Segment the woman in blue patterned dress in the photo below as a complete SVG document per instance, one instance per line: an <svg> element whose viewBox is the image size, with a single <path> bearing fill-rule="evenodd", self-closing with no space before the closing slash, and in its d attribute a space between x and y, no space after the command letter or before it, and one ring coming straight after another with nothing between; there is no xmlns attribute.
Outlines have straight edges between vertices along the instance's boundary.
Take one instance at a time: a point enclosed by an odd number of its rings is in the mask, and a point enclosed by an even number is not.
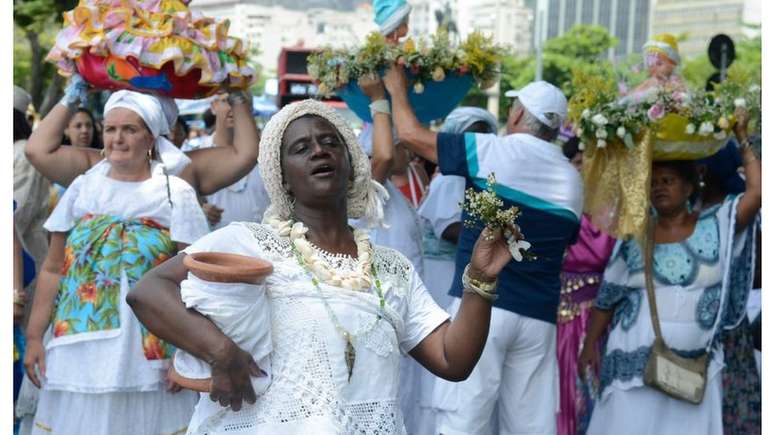
<svg viewBox="0 0 774 435"><path fill-rule="evenodd" d="M657 217L654 231L653 276L659 318L665 343L683 357L695 357L703 353L711 342L706 388L702 404L696 405L675 399L644 385L643 376L654 338L646 289L643 255L639 244L633 240L618 242L605 272L579 363L579 371L589 364L598 368L600 357L595 342L613 321L601 364L600 379L600 396L593 413L587 434L644 434L723 435L721 372L724 360L723 347L717 339L721 331L736 328L746 313L745 307L753 275L752 267L755 248L754 225L761 203L761 167L750 146L742 146L742 153L747 180L743 195L730 195L719 205L699 212L691 210L689 200L695 192L696 172L692 162L655 162L653 166L651 201ZM740 143L746 144L744 132L739 128Z"/></svg>

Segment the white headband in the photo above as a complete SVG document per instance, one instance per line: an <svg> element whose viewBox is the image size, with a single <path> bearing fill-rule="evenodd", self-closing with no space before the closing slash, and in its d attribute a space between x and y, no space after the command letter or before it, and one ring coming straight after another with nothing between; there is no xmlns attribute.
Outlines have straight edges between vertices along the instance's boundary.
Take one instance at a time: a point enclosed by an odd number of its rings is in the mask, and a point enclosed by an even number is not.
<svg viewBox="0 0 774 435"><path fill-rule="evenodd" d="M171 128L168 124L167 118L160 102L156 97L127 90L120 90L112 94L106 103L103 114L105 115L111 110L117 108L126 108L136 113L142 118L155 140L154 146L168 173L175 175L179 173L192 161L163 135L170 133Z"/></svg>
<svg viewBox="0 0 774 435"><path fill-rule="evenodd" d="M383 220L383 205L390 196L383 186L371 178L370 161L360 146L347 122L329 106L318 101L309 99L297 102L286 106L269 120L261 134L259 160L258 160L261 174L271 203L264 216L264 220L271 218L282 220L290 219L293 214L293 200L285 190L282 183L281 154L282 139L287 128L291 122L305 115L316 115L330 122L343 138L349 151L354 177L350 184L347 194L347 214L350 219L364 218L370 226L381 225Z"/></svg>

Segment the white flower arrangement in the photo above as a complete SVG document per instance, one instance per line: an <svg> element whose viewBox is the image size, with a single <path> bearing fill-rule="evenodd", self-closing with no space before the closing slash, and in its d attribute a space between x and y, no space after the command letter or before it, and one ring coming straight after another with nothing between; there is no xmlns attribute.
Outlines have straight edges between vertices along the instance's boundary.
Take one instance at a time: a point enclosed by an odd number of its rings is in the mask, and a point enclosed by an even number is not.
<svg viewBox="0 0 774 435"><path fill-rule="evenodd" d="M520 208L513 206L505 209L503 200L498 197L495 190L496 182L495 174L491 173L487 178L487 185L485 190L478 192L471 188L466 190L464 202L460 206L472 219L466 219L464 225L470 228L475 226L477 221L482 223L490 229L499 229L503 230L510 251L514 259L519 262L524 259L533 260L537 258L527 251L532 245L525 240L518 240L509 229L511 225L516 225L516 221L520 215Z"/></svg>

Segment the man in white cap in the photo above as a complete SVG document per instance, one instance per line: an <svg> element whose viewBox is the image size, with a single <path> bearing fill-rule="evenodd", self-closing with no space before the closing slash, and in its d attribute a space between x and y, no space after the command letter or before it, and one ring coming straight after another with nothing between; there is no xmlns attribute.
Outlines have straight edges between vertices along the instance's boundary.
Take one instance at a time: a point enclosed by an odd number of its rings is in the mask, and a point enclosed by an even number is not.
<svg viewBox="0 0 774 435"><path fill-rule="evenodd" d="M558 373L556 355L556 319L560 288L559 276L564 251L577 237L582 209L581 178L559 148L553 142L567 113L567 101L559 89L543 81L535 82L507 95L514 98L506 125L506 135L466 133L462 134L435 133L422 127L415 117L406 95L408 83L402 68L392 67L383 79L392 99L392 114L400 139L419 155L438 164L443 175L457 175L465 178L467 187L480 191L485 189L487 176L495 172L497 180L496 191L507 207L518 206L522 212L518 224L537 258L532 261L511 261L501 273L493 306L489 336L480 360L467 380L456 384L443 381L436 382L432 399L438 410L435 432L446 434L493 434L490 420L497 404L499 434L555 434L558 403ZM472 228L464 227L459 237L455 274L449 294L455 298L449 309L454 314L459 310L461 298L466 297L461 278L475 242L484 226L478 224ZM470 219L465 212L463 221Z"/></svg>

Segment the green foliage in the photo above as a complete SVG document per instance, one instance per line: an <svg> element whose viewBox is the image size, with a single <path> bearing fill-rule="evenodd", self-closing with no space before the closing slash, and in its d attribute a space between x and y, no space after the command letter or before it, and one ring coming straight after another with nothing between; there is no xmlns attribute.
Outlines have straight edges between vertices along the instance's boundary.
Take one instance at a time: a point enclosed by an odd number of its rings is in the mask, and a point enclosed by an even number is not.
<svg viewBox="0 0 774 435"><path fill-rule="evenodd" d="M610 75L613 66L607 61L605 56L608 50L618 44L618 39L610 35L604 27L588 25L577 25L561 36L546 41L543 50L543 80L560 87L567 96L572 95L573 91L572 78L572 70L577 69L589 74ZM501 89L502 94L511 89L519 89L535 79L535 64L536 60L534 54L526 57L505 56L502 66ZM502 120L507 117L509 99L501 98L500 116Z"/></svg>
<svg viewBox="0 0 774 435"><path fill-rule="evenodd" d="M750 78L752 82L761 83L761 37L735 41L736 59L729 69L741 71ZM707 55L703 53L691 59L684 61L681 72L686 82L692 86L704 88L709 77L717 71L711 64Z"/></svg>

